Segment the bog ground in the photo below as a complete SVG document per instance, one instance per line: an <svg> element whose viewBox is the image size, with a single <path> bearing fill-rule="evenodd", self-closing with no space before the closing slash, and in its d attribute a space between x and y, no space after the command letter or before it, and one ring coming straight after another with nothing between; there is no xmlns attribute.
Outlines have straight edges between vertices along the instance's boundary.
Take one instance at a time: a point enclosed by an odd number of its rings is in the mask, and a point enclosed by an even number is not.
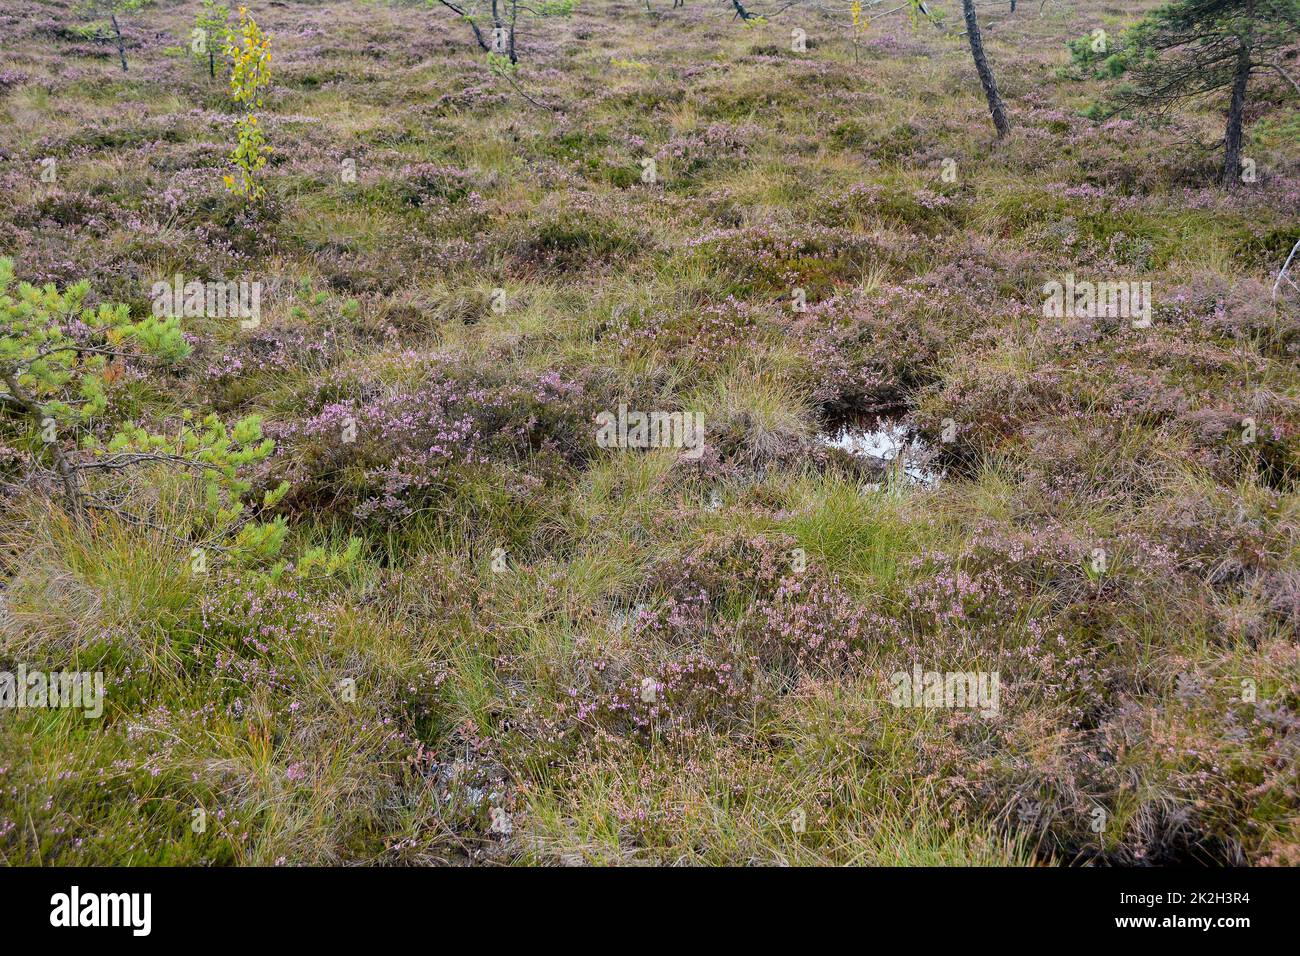
<svg viewBox="0 0 1300 956"><path fill-rule="evenodd" d="M1252 78L1243 151L1254 172L1236 189L1219 186L1226 97L1185 104L1160 121L1093 110L1115 84L1072 61L1067 40L1121 31L1155 3L980 4L982 35L1013 129L997 142L956 2L938 0L941 25L868 6L855 43L849 4L809 0L747 24L723 0L580 1L568 16L520 14L513 71L443 5L256 0L248 10L270 39L270 82L256 111L231 99L228 66L191 55L197 0L164 0L120 15L125 73L108 19L57 0L0 1L0 255L14 260L7 286L87 283L86 304L124 303L133 320L156 315L158 281L258 283L258 322L207 309L179 319L180 338L137 326L124 341L161 343L170 360L110 355L75 426L47 436L23 414L0 416L0 671L103 673L103 716L41 705L0 710L0 861L11 864L1049 864L1300 864L1300 491L1300 296L1273 282L1300 233L1300 99L1279 76ZM1150 282L1151 319L1044 313L1044 284L1070 281ZM598 415L631 411L700 414L703 446L637 449L598 441ZM227 187L239 115L252 111L270 149L255 200ZM134 464L85 470L85 516L69 513L52 452ZM915 674L971 675L979 706L898 693ZM235 430L219 482L159 455L222 441L215 420ZM92 332L65 314L71 341Z"/></svg>

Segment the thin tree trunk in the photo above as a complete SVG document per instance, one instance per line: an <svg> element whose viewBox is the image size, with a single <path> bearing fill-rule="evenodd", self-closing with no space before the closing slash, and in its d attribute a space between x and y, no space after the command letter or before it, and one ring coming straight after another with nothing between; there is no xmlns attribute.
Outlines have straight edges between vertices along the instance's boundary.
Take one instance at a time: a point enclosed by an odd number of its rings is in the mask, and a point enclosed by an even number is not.
<svg viewBox="0 0 1300 956"><path fill-rule="evenodd" d="M1010 130L1010 126L1003 102L997 89L996 82L984 52L973 0L962 0L966 29L975 65L988 102L990 111L999 139L1005 137Z"/></svg>
<svg viewBox="0 0 1300 956"><path fill-rule="evenodd" d="M210 44L209 49L209 57L210 77L215 80L215 53Z"/></svg>
<svg viewBox="0 0 1300 956"><path fill-rule="evenodd" d="M124 42L118 21L114 13L110 13L111 20L115 33L122 71L126 73L128 69L124 46Z"/></svg>
<svg viewBox="0 0 1300 956"><path fill-rule="evenodd" d="M1276 72L1291 85L1298 95L1300 93L1300 84L1285 71L1279 63L1270 63L1265 65Z"/></svg>
<svg viewBox="0 0 1300 956"><path fill-rule="evenodd" d="M57 473L63 486L66 507L73 520L80 523L85 515L84 503L80 490L77 470L68 459L57 440L48 443ZM42 423L46 413L39 404L20 384L16 373L5 372L2 377L9 390L9 397L14 403L22 408L39 430L43 427Z"/></svg>
<svg viewBox="0 0 1300 956"><path fill-rule="evenodd" d="M1225 156L1223 174L1223 187L1229 190L1240 185L1244 109L1249 79L1252 67L1254 0L1250 0L1246 7L1245 15L1247 19L1245 34L1241 37L1236 73L1233 85L1225 135Z"/></svg>
<svg viewBox="0 0 1300 956"><path fill-rule="evenodd" d="M518 62L515 46L516 26L518 11L518 0L510 0L511 4L511 17L509 27L508 41L509 47L508 53L510 62L514 64Z"/></svg>
<svg viewBox="0 0 1300 956"><path fill-rule="evenodd" d="M485 39L477 23L471 18L458 6L446 0L439 0L442 5L450 9L469 24L473 32L476 41L482 51L487 52L492 52L492 48Z"/></svg>
<svg viewBox="0 0 1300 956"><path fill-rule="evenodd" d="M468 20L473 32L477 43L484 52L490 52L491 48L485 39L477 23L472 20Z"/></svg>

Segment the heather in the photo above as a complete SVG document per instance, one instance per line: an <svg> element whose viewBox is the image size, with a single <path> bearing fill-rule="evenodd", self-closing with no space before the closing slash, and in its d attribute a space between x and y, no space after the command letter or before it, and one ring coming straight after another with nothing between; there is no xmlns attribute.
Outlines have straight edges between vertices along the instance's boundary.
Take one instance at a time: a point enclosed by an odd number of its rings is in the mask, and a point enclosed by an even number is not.
<svg viewBox="0 0 1300 956"><path fill-rule="evenodd" d="M158 0L121 19L126 60L61 1L12 0L0 13L0 252L18 281L78 290L105 328L62 313L25 334L102 350L57 384L59 451L84 466L85 516L65 507L39 422L0 404L0 669L104 671L104 717L57 709L0 710L0 860L8 864L1295 865L1300 862L1300 365L1300 295L1273 280L1300 235L1300 100L1279 77L1253 79L1243 149L1256 177L1231 190L1219 184L1222 103L1192 101L1163 117L1099 113L1123 67L1079 45L1097 27L1117 36L1154 2L1123 11L1093 0L979 7L984 37L1014 128L996 141L953 2L944 28L876 15L854 49L847 6L803 0L766 22L734 21L731 3L581 0L570 13L521 21L515 65L487 57L470 28L436 4L289 1L248 8L271 43L270 82L248 110L188 47L198 3ZM261 315L155 318L153 284L176 277L260 282ZM597 416L620 408L703 415L701 453L598 445ZM1151 321L1044 313L1044 283L1077 279L1151 282ZM997 709L897 705L897 674L997 673ZM229 188L237 123L253 114L270 149L242 192ZM854 437L884 424L912 443L890 461L861 453Z"/></svg>

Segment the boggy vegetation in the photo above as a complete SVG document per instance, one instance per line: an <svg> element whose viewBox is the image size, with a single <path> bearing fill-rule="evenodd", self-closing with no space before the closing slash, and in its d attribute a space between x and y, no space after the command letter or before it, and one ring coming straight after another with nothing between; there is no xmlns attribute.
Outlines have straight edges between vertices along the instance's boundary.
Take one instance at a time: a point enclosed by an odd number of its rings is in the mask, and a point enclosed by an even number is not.
<svg viewBox="0 0 1300 956"><path fill-rule="evenodd" d="M161 0L84 30L70 2L11 0L0 13L0 243L5 374L46 390L0 403L0 669L103 671L104 716L41 707L0 712L0 859L7 863L452 863L1299 864L1300 406L1296 294L1274 278L1300 235L1300 118L1279 33L1244 102L1243 180L1223 188L1224 97L1191 98L1163 118L1114 110L1133 59L1093 48L1098 29L1116 42L1153 3L1122 11L1098 0L974 8L1010 128L996 137L957 3L928 2L921 18L844 4L631 3L544 4L496 55L489 10L470 28L441 4L252 2L235 53L258 80L247 104L232 99L228 65L190 46L199 4ZM943 478L929 485L826 445L826 429L883 415L930 447ZM620 407L702 415L703 453L598 447L596 418ZM260 282L261 316L156 314L152 288L173 278ZM1043 312L1045 283L1151 282L1151 319ZM996 674L997 708L898 705L896 674ZM58 460L77 477L71 507Z"/></svg>

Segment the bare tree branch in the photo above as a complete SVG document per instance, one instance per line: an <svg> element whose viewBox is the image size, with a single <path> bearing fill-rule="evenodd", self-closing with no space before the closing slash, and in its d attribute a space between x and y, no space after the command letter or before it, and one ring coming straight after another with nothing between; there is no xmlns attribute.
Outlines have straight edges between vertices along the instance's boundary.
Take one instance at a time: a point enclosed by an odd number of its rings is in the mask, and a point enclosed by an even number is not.
<svg viewBox="0 0 1300 956"><path fill-rule="evenodd" d="M1287 81L1295 90L1297 94L1300 94L1300 83L1296 79L1292 77L1283 69L1279 63L1271 62L1261 65L1275 71Z"/></svg>

